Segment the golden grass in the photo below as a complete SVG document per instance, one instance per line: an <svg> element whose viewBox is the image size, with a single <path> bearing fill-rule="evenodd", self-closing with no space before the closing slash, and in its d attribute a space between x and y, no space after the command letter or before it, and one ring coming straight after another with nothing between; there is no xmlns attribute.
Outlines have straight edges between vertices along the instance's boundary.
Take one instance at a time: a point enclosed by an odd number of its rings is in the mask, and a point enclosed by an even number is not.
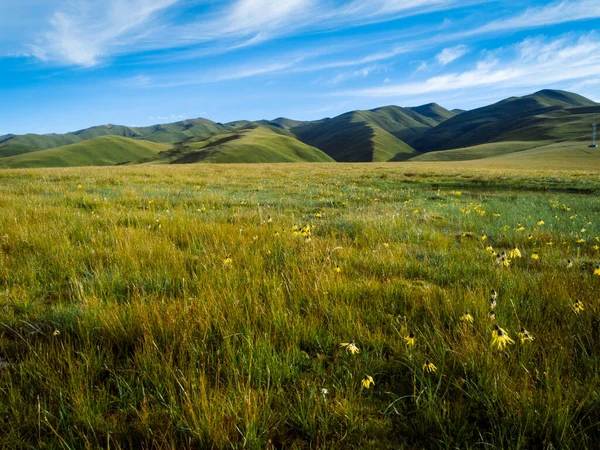
<svg viewBox="0 0 600 450"><path fill-rule="evenodd" d="M598 196L600 177L595 171L513 171L441 164L166 166L1 171L0 181L0 446L7 448L481 448L592 448L600 438L598 290L600 278L594 271L599 259ZM516 342L500 350L492 343L494 322L488 320L490 289L497 289L496 323ZM506 264L487 248L499 254L519 248ZM524 326L535 340L521 342L517 335ZM574 312L574 299L580 299L585 310ZM352 352L341 343L354 343L360 352ZM460 319L468 311L473 317L472 324ZM414 333L415 346L404 339ZM427 360L437 368L425 371Z"/></svg>

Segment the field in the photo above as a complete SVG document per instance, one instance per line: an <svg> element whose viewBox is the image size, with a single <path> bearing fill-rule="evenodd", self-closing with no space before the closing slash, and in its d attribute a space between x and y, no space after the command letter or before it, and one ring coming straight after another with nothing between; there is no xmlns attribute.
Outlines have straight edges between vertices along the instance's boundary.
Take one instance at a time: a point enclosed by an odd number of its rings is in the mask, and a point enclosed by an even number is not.
<svg viewBox="0 0 600 450"><path fill-rule="evenodd" d="M517 170L521 166L535 167L536 155L518 160L502 157L477 162L437 163L133 166L0 171L0 447L14 449L325 448L596 449L600 438L600 199L600 174L596 158L563 171L550 167L546 155L537 155L544 170ZM498 292L492 309L491 290Z"/></svg>

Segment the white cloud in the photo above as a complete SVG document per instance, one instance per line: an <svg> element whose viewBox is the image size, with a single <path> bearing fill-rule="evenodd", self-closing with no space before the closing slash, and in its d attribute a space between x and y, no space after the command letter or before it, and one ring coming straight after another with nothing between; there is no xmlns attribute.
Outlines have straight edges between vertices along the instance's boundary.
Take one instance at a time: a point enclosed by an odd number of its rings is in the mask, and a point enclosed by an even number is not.
<svg viewBox="0 0 600 450"><path fill-rule="evenodd" d="M466 32L465 35L476 34L481 34L500 31L523 29L528 29L588 19L600 18L600 1L596 0L564 0L544 6L530 8L520 14L510 18L492 22L470 32Z"/></svg>
<svg viewBox="0 0 600 450"><path fill-rule="evenodd" d="M337 75L326 84L339 84L348 80L356 78L368 78L372 74L380 71L381 69L376 65L371 65L360 69L348 72L341 73Z"/></svg>
<svg viewBox="0 0 600 450"><path fill-rule="evenodd" d="M467 90L484 86L508 88L544 86L550 86L556 83L577 80L597 79L600 75L600 41L596 33L591 33L576 40L570 36L565 36L552 40L528 39L516 45L489 53L486 57L478 61L472 69L462 72L449 73L414 82L383 86L349 92L337 93L341 95L350 95L370 97L406 97L428 93Z"/></svg>
<svg viewBox="0 0 600 450"><path fill-rule="evenodd" d="M441 65L445 66L467 54L470 51L466 45L457 45L459 46L450 47L443 49L436 57L437 62Z"/></svg>
<svg viewBox="0 0 600 450"><path fill-rule="evenodd" d="M84 0L74 0L69 2L53 14L49 22L51 29L42 35L35 44L31 45L31 51L38 58L44 61L53 60L65 63L89 67L98 64L100 58L118 51L133 40L139 39L148 29L157 13L174 4L180 0L110 0L99 2L91 2Z"/></svg>
<svg viewBox="0 0 600 450"><path fill-rule="evenodd" d="M34 44L30 45L32 54L39 59L89 67L99 64L104 57L141 51L183 47L218 42L228 44L224 47L229 50L256 44L279 37L310 32L330 30L393 20L402 17L464 6L466 2L458 0L355 0L342 5L333 0L239 0L219 4L208 13L189 19L183 24L175 24L165 12L180 12L189 5L180 0L71 0L67 2L57 2L59 6L48 21L49 29L41 34ZM469 3L490 1L486 0L469 0Z"/></svg>

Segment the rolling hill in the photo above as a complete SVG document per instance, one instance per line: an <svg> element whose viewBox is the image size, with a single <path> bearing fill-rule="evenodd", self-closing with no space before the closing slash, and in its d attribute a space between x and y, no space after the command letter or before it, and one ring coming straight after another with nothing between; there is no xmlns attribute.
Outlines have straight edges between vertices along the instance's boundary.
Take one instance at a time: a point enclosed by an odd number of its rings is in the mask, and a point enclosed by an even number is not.
<svg viewBox="0 0 600 450"><path fill-rule="evenodd" d="M232 132L218 134L207 139L195 138L189 139L180 143L170 150L163 152L151 161L155 163L190 164L191 163L264 163L299 162L333 162L334 160L322 151L299 141L283 130L263 125L250 124L250 125Z"/></svg>
<svg viewBox="0 0 600 450"><path fill-rule="evenodd" d="M0 157L6 157L73 144L103 136L116 136L149 141L159 143L174 143L192 137L208 137L216 133L230 130L227 126L204 119L192 119L169 124L135 128L110 124L88 128L71 133L42 135L32 134L12 136L0 142Z"/></svg>
<svg viewBox="0 0 600 450"><path fill-rule="evenodd" d="M169 149L171 145L138 140L116 136L103 136L77 143L46 150L41 150L4 158L0 158L0 168L62 167L91 166L114 165L135 162L156 156L159 152Z"/></svg>
<svg viewBox="0 0 600 450"><path fill-rule="evenodd" d="M321 149L337 161L352 162L387 161L401 161L417 155L416 151L403 140L420 135L444 121L456 115L434 103L419 107L411 108L403 108L395 106L388 106L366 111L353 111L331 119L326 119L293 127L290 130L297 138L306 143Z"/></svg>
<svg viewBox="0 0 600 450"><path fill-rule="evenodd" d="M522 97L513 97L489 106L464 112L443 122L420 136L409 137L406 142L421 152L428 152L469 147L485 144L511 141L540 142L581 138L589 134L589 125L594 121L600 120L600 105L579 95L563 91L544 90L534 94Z"/></svg>
<svg viewBox="0 0 600 450"><path fill-rule="evenodd" d="M492 105L469 111L455 110L450 111L434 103L413 107L386 106L370 110L356 110L335 117L312 121L300 121L282 117L271 120L241 120L223 124L201 118L145 127L131 127L115 125L102 125L64 134L0 135L0 167L29 167L120 164L127 163L263 162L326 161L351 162L422 161L464 161L488 158L531 151L556 143L589 140L591 123L600 123L600 104L573 93L555 90L544 90L527 96L509 98Z"/></svg>

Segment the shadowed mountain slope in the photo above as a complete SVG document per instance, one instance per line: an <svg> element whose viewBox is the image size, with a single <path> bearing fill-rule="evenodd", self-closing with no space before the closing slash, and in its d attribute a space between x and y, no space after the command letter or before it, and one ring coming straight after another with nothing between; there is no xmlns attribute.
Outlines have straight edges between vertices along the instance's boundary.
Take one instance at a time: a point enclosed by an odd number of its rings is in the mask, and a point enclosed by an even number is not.
<svg viewBox="0 0 600 450"><path fill-rule="evenodd" d="M333 162L333 159L317 148L311 147L288 135L285 131L266 126L253 124L241 129L231 132L215 135L207 139L193 138L177 144L173 149L164 152L157 156L152 162L159 163L185 164L190 163L268 163L293 162Z"/></svg>
<svg viewBox="0 0 600 450"><path fill-rule="evenodd" d="M407 142L419 151L424 152L461 148L502 141L543 141L555 139L571 139L586 133L586 125L598 112L600 105L579 95L563 91L544 90L524 97L513 97L489 106L462 113L445 121L422 135L408 138Z"/></svg>

